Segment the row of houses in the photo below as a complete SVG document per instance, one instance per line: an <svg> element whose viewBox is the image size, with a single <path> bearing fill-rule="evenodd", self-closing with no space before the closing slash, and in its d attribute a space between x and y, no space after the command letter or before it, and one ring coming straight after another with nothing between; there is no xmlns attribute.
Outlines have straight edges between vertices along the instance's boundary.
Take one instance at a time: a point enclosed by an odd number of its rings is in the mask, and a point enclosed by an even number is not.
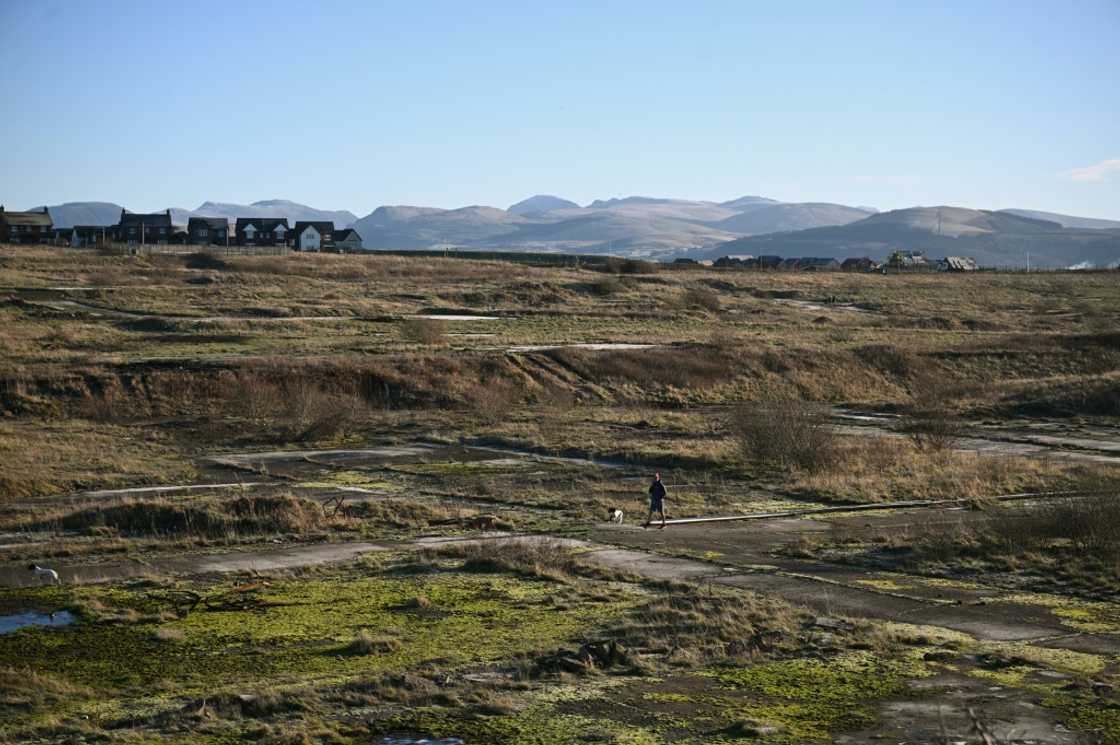
<svg viewBox="0 0 1120 745"><path fill-rule="evenodd" d="M226 218L190 217L186 226L173 224L170 210L145 214L122 211L119 222L109 226L79 225L56 229L47 210L28 212L7 212L0 204L0 242L29 244L56 243L78 247L105 245L116 243L132 245L263 246L289 247L302 251L335 251L350 252L362 249L362 238L353 228L336 229L332 221L297 221L292 227L287 218L237 218L232 225Z"/></svg>
<svg viewBox="0 0 1120 745"><path fill-rule="evenodd" d="M979 269L974 259L965 257L947 257L937 260L932 259L917 251L895 251L883 264L866 257L852 257L844 259L809 257L785 258L773 255L755 256L746 255L721 257L711 264L716 267L750 270L793 271L837 271L856 272L897 271L937 271L956 272L975 271ZM682 259L677 263L698 263L689 259Z"/></svg>

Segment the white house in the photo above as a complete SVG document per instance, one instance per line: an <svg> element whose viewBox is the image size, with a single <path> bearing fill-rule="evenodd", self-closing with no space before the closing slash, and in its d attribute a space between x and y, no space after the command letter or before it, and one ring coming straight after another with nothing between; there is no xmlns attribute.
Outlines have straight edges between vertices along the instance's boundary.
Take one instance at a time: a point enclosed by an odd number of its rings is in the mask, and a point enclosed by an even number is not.
<svg viewBox="0 0 1120 745"><path fill-rule="evenodd" d="M315 221L297 221L293 229L294 239L294 247L301 251L319 251L332 248L334 228L333 222Z"/></svg>

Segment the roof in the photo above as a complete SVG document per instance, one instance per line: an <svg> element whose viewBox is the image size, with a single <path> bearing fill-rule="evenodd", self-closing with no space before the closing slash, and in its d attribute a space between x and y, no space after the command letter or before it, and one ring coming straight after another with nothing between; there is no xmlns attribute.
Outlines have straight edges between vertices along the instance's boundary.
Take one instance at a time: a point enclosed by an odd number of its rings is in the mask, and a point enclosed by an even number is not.
<svg viewBox="0 0 1120 745"><path fill-rule="evenodd" d="M44 210L35 212L12 212L0 210L0 217L6 224L11 225L39 226L52 227L53 221L45 208Z"/></svg>
<svg viewBox="0 0 1120 745"><path fill-rule="evenodd" d="M951 269L963 271L977 270L977 265L974 259L966 257L949 256L943 259L944 264Z"/></svg>
<svg viewBox="0 0 1120 745"><path fill-rule="evenodd" d="M123 227L128 226L138 226L142 224L145 226L166 227L170 228L172 224L170 210L158 213L132 213L122 210L119 225Z"/></svg>
<svg viewBox="0 0 1120 745"><path fill-rule="evenodd" d="M256 230L266 232L272 232L279 226L283 226L286 231L290 229L287 217L248 217L242 218L236 218L235 230L240 233L250 224L254 226Z"/></svg>
<svg viewBox="0 0 1120 745"><path fill-rule="evenodd" d="M228 229L229 225L227 218L219 217L195 217L191 216L188 221L188 227L200 224L206 225L207 227L215 229Z"/></svg>
<svg viewBox="0 0 1120 745"><path fill-rule="evenodd" d="M332 221L296 221L294 229L297 234L301 233L306 227L314 227L321 233L334 233L334 225Z"/></svg>
<svg viewBox="0 0 1120 745"><path fill-rule="evenodd" d="M347 228L335 231L334 231L333 235L335 242L355 239L361 241L361 237L357 232L357 231L351 228Z"/></svg>

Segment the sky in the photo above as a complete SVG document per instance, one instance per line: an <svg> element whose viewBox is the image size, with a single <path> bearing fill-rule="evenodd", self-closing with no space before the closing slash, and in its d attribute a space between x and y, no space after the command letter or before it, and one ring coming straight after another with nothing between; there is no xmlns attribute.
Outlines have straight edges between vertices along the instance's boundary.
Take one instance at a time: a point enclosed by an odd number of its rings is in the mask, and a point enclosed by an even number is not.
<svg viewBox="0 0 1120 745"><path fill-rule="evenodd" d="M135 211L197 206L207 200L241 203L276 198L365 215L381 204L505 206L536 193L554 194L584 204L599 198L639 195L722 201L749 194L791 201L827 201L885 209L942 204L994 209L1014 207L1120 220L1120 0L884 2L657 2L459 2L328 0L186 2L181 0L0 0L0 202L13 209L72 201L113 201Z"/></svg>

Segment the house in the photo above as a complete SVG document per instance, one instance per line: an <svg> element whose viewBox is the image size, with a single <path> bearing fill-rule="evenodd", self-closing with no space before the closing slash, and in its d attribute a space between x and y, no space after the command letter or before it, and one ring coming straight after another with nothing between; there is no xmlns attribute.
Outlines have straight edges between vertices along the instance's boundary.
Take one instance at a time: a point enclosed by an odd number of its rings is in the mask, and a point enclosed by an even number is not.
<svg viewBox="0 0 1120 745"><path fill-rule="evenodd" d="M942 259L938 264L938 270L946 272L954 272L977 271L978 266L975 260L969 257L961 257L952 256Z"/></svg>
<svg viewBox="0 0 1120 745"><path fill-rule="evenodd" d="M333 236L334 249L340 253L349 253L362 250L363 246L361 236L353 228L347 228L335 232Z"/></svg>
<svg viewBox="0 0 1120 745"><path fill-rule="evenodd" d="M806 257L797 260L798 264L797 268L802 271L835 271L840 269L841 265L837 259L830 258Z"/></svg>
<svg viewBox="0 0 1120 745"><path fill-rule="evenodd" d="M236 243L242 246L287 246L291 237L291 232L287 218L237 218L235 225Z"/></svg>
<svg viewBox="0 0 1120 745"><path fill-rule="evenodd" d="M229 244L229 224L227 218L201 217L190 217L187 226L187 242L191 245L219 245L224 246Z"/></svg>
<svg viewBox="0 0 1120 745"><path fill-rule="evenodd" d="M757 268L762 269L777 269L781 267L782 259L780 256L772 255L762 255L758 257Z"/></svg>
<svg viewBox="0 0 1120 745"><path fill-rule="evenodd" d="M909 251L899 250L891 253L886 263L882 268L884 269L888 268L900 270L915 271L929 271L936 268L936 264L928 259L922 251Z"/></svg>
<svg viewBox="0 0 1120 745"><path fill-rule="evenodd" d="M879 268L879 264L868 257L851 257L844 260L840 267L842 271L853 272L869 272L874 271Z"/></svg>
<svg viewBox="0 0 1120 745"><path fill-rule="evenodd" d="M718 258L712 266L723 268L743 268L749 262L754 260L753 255L729 255Z"/></svg>
<svg viewBox="0 0 1120 745"><path fill-rule="evenodd" d="M331 248L333 244L334 223L329 221L297 221L293 230L293 247L300 251L319 251Z"/></svg>
<svg viewBox="0 0 1120 745"><path fill-rule="evenodd" d="M0 242L24 244L44 244L50 242L54 235L53 221L45 207L41 211L27 212L8 212L0 204Z"/></svg>
<svg viewBox="0 0 1120 745"><path fill-rule="evenodd" d="M120 242L133 245L169 244L174 230L170 210L159 213L142 214L138 213L132 213L122 210L121 218L115 230L115 238Z"/></svg>
<svg viewBox="0 0 1120 745"><path fill-rule="evenodd" d="M68 228L61 228L56 230L56 238L59 243L73 247L103 246L109 244L113 239L115 228L111 226L76 225Z"/></svg>

